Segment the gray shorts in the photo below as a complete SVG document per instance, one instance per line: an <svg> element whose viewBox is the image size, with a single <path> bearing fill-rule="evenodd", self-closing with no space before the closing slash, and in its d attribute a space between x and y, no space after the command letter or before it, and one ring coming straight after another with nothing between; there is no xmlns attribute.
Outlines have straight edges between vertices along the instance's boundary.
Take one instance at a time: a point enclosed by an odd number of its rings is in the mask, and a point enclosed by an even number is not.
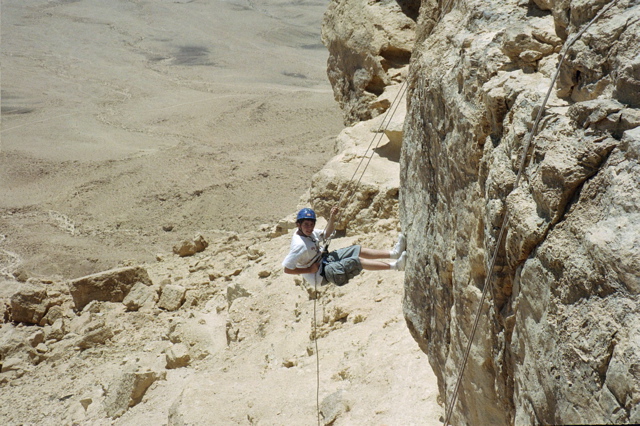
<svg viewBox="0 0 640 426"><path fill-rule="evenodd" d="M333 251L329 253L323 262L323 269L322 274L326 280L339 286L346 284L349 280L359 274L363 270L359 257L361 245L354 245Z"/></svg>

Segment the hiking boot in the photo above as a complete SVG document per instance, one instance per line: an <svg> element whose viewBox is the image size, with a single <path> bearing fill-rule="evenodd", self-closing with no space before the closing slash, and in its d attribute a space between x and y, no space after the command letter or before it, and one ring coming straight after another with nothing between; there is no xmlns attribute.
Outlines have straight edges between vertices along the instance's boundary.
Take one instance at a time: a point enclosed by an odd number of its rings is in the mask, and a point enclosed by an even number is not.
<svg viewBox="0 0 640 426"><path fill-rule="evenodd" d="M396 244L392 250L390 252L390 258L393 259L398 259L402 253L406 250L406 240L405 236L401 233L400 233Z"/></svg>
<svg viewBox="0 0 640 426"><path fill-rule="evenodd" d="M406 251L403 251L397 261L393 263L393 269L400 271L404 271L405 270L406 258Z"/></svg>

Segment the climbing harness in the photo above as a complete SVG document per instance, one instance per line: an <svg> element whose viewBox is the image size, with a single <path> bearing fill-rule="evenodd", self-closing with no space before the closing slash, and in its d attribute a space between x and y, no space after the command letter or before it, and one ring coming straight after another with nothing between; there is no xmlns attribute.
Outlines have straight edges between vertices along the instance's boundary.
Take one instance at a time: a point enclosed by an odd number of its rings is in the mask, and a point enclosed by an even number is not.
<svg viewBox="0 0 640 426"><path fill-rule="evenodd" d="M497 258L498 253L507 227L509 223L508 211L506 211L496 244L492 256L489 270L484 285L482 294L475 317L472 329L461 364L458 369L459 373L452 395L451 400L448 405L444 426L448 426L450 422L457 399L459 389L470 353L480 317L486 297L488 288L490 288L494 297L491 281ZM567 53L571 47L583 34L587 29L619 0L614 0L599 11L593 19L568 42L561 57L547 93L538 111L537 116L531 131L524 146L517 175L514 186L514 190L518 187L520 179L524 171L527 161L528 153L545 109L546 105L554 86Z"/></svg>
<svg viewBox="0 0 640 426"><path fill-rule="evenodd" d="M407 82L406 78L402 83L400 88L386 112L379 126L348 183L347 186L338 201L338 219L342 213L343 201L348 200L344 205L349 205L353 200L357 192L357 190L366 171L371 162L375 152L383 138L384 134L390 123L407 91ZM316 315L318 294L317 287L317 274L314 279L314 301L313 330L316 355L316 404L318 425L321 424L320 415L321 417L319 400L320 384L320 371L319 356L317 338L317 320ZM436 24L440 22L453 0L448 0L438 17ZM325 257L328 253L328 248L331 240L335 232L327 238L324 248L321 251ZM355 179L366 159L366 163L357 181ZM344 196L351 193L348 197Z"/></svg>
<svg viewBox="0 0 640 426"><path fill-rule="evenodd" d="M363 177L373 157L375 151L378 147L387 128L399 106L399 102L407 91L406 80L402 84L391 105L387 110L385 115L377 131L374 135L364 155L361 159L338 202L338 215L340 215L342 210L343 200L348 199L346 206L352 201ZM319 296L317 285L318 278L316 274L314 278L314 294L313 331L316 356L316 404L318 425L321 424L321 416L319 399L320 385L320 370L318 346L317 323L317 300ZM335 230L329 237L325 238L324 246L320 249L318 255L314 258L314 262L321 261L329 254L329 246L331 241L335 234ZM368 159L355 185L353 185L356 175L366 159ZM350 192L352 192L348 198L344 196ZM372 147L377 138L378 140L373 149ZM319 266L324 269L324 263ZM368 154L371 149L371 155Z"/></svg>

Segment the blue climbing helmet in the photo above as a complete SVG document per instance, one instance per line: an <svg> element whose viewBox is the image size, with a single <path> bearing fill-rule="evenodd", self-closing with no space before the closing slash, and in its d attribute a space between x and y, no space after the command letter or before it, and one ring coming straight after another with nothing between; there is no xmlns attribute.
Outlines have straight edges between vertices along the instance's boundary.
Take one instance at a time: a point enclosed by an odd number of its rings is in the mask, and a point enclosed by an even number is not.
<svg viewBox="0 0 640 426"><path fill-rule="evenodd" d="M298 212L296 220L297 222L303 220L307 219L316 221L316 215L314 211L312 209L308 208L303 208Z"/></svg>

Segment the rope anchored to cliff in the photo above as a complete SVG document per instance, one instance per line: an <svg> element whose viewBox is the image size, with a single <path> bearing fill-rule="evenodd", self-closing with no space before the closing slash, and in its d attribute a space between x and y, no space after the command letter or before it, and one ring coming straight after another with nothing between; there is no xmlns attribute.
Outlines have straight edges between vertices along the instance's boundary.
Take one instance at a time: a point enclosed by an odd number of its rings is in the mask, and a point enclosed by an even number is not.
<svg viewBox="0 0 640 426"><path fill-rule="evenodd" d="M352 193L350 196L346 197L347 201L345 205L349 205L354 199L356 192L367 169L371 162L375 151L378 147L390 123L407 91L407 82L406 78L402 83L400 88L386 112L384 117L373 137L365 152L348 183L344 193L339 200L338 205L342 212L343 202L346 194ZM442 19L442 18L451 5L454 0L449 0L442 9L436 21L436 26ZM359 170L366 158L366 164L354 186L352 187ZM373 148L374 142L376 142ZM371 154L369 155L370 150Z"/></svg>
<svg viewBox="0 0 640 426"><path fill-rule="evenodd" d="M347 185L347 189L341 196L338 202L338 211L342 212L341 206L346 198L348 204L353 200L357 189L373 157L373 154L382 140L382 137L398 107L406 92L406 81L405 81L388 109L377 131L371 141ZM319 394L320 392L320 370L318 346L317 319L317 300L319 296L317 277L314 281L313 298L313 337L316 355L316 401L317 421L319 426L321 423L321 415ZM323 253L328 253L328 248L333 234L325 239L325 244L322 248ZM365 165L357 181L355 179L356 175L363 164ZM344 196L350 192L352 193L348 198ZM365 159L367 159L366 165L364 163ZM368 154L371 150L371 155ZM373 149L374 142L376 142Z"/></svg>
<svg viewBox="0 0 640 426"><path fill-rule="evenodd" d="M406 80L404 80L390 107L388 108L382 121L360 161L347 185L345 192L341 197L338 205L342 208L342 201L344 198L344 194L352 193L347 199L346 205L350 204L354 197L368 166L369 166L373 157L375 151L378 147L388 127L400 104L400 101L404 96L407 90ZM367 160L366 164L352 190L351 188L357 174L365 159ZM372 147L377 138L376 147ZM369 150L372 153L369 155Z"/></svg>
<svg viewBox="0 0 640 426"><path fill-rule="evenodd" d="M355 197L363 177L373 158L375 151L379 146L387 129L408 89L406 78L402 83L398 92L387 110L381 123L371 140L365 152L349 180L345 189L338 201L339 215L341 215L343 210L343 205L349 205ZM321 423L321 415L319 394L320 392L320 368L318 347L317 322L317 301L319 294L316 280L314 287L313 328L314 341L316 353L316 399L317 421L319 426ZM446 12L452 4L453 0L449 0L441 10L436 20L436 25L441 21ZM328 252L328 247L332 237L330 235L322 251ZM356 181L359 170L364 164L365 165Z"/></svg>
<svg viewBox="0 0 640 426"><path fill-rule="evenodd" d="M479 321L480 316L482 312L488 289L491 289L493 299L493 288L491 282L499 250L509 223L509 218L508 211L506 211L496 244L492 256L488 273L486 277L482 294L475 317L472 329L461 364L458 369L459 373L452 395L451 400L448 405L444 426L449 425L457 399L458 393L467 363ZM568 42L561 57L547 93L539 109L531 131L525 143L521 159L513 190L517 189L527 163L528 154L532 145L533 138L536 134L547 103L554 86L559 75L560 70L568 51L575 42L583 35L586 30L615 4L619 1L614 0L599 11L597 15Z"/></svg>

